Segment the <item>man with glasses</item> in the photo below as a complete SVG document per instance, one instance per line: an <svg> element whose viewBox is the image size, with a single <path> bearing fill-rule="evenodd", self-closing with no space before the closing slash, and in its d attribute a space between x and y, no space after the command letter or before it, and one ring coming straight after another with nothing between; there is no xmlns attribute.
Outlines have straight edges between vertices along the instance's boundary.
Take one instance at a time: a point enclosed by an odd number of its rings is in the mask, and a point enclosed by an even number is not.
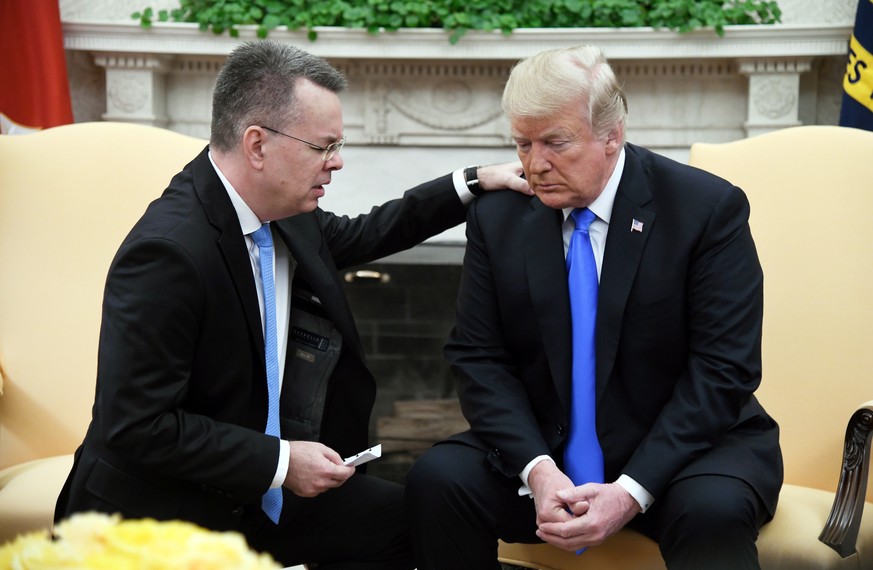
<svg viewBox="0 0 873 570"><path fill-rule="evenodd" d="M346 85L344 77L320 58L275 42L252 42L235 49L221 70L214 92L211 144L179 173L131 231L113 261L106 284L98 361L97 389L92 421L57 506L57 519L86 510L117 512L128 518L184 519L208 528L240 530L253 548L271 553L282 564L316 563L319 569L407 569L413 567L400 486L359 473L342 460L365 449L375 388L338 275L338 269L368 262L411 246L465 220L465 206L477 191L506 187L529 192L516 164L462 170L421 185L364 215L349 219L317 208L334 171L342 168L343 124L339 93Z"/></svg>

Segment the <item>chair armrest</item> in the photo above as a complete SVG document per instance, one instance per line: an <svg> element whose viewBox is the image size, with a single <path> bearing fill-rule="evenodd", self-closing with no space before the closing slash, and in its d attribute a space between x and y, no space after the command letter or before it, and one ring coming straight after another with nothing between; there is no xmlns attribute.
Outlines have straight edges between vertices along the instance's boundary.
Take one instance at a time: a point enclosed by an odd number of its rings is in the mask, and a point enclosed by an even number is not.
<svg viewBox="0 0 873 570"><path fill-rule="evenodd" d="M846 432L841 474L833 505L826 523L819 537L820 541L834 549L841 557L845 558L856 553L856 544L865 502L870 460L871 436L873 432L873 401L869 401L859 407L849 420Z"/></svg>

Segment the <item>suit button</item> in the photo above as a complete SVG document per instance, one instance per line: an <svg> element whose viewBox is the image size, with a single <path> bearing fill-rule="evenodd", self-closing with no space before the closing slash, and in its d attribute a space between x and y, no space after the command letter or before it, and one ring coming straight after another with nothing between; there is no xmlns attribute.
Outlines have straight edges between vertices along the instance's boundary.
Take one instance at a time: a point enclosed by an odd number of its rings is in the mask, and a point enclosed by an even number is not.
<svg viewBox="0 0 873 570"><path fill-rule="evenodd" d="M500 457L500 452L497 448L493 448L491 452L491 455L495 457Z"/></svg>
<svg viewBox="0 0 873 570"><path fill-rule="evenodd" d="M557 433L562 436L566 434L567 429L565 425L559 424L557 427Z"/></svg>
<svg viewBox="0 0 873 570"><path fill-rule="evenodd" d="M239 505L232 510L232 514L235 516L240 516L242 515L244 511L244 507L241 505Z"/></svg>

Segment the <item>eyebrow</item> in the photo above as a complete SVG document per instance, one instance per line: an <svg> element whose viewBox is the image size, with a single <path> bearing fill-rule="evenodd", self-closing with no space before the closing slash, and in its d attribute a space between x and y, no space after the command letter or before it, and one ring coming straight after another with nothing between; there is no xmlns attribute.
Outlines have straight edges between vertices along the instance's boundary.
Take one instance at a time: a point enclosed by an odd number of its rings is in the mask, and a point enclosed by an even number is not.
<svg viewBox="0 0 873 570"><path fill-rule="evenodd" d="M531 138L515 133L511 133L510 137L515 140L519 139L528 141L533 140L552 140L556 138L571 138L575 135L565 129L562 128L557 130L549 132L540 137Z"/></svg>

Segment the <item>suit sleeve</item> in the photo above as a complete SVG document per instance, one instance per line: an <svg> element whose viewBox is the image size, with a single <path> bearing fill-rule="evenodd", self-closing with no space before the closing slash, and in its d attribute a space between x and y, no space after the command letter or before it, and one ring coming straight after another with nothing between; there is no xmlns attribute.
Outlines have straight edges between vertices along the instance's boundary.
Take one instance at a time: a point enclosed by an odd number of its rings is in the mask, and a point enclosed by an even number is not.
<svg viewBox="0 0 873 570"><path fill-rule="evenodd" d="M754 425L764 414L752 397L761 380L761 341L763 306L763 276L748 224L749 204L744 194L736 187L725 192L712 210L701 237L691 252L686 278L685 316L687 331L686 365L675 383L671 396L659 413L653 426L631 457L624 471L657 497L664 492L671 480L685 472L719 472L712 468L725 458L712 450L751 446L751 438L741 435L745 429L751 434L761 427Z"/></svg>
<svg viewBox="0 0 873 570"><path fill-rule="evenodd" d="M354 217L340 216L320 210L316 211L326 242L338 269L369 262L412 247L431 237L464 221L466 211L454 187L451 175L446 175L406 191L402 197L373 208L369 213Z"/></svg>
<svg viewBox="0 0 873 570"><path fill-rule="evenodd" d="M169 239L137 239L121 248L111 267L105 291L98 363L98 395L95 417L100 418L100 432L108 449L142 470L225 490L244 500L256 500L268 487L274 475L278 453L278 440L257 431L210 417L206 411L210 403L190 398L194 355L203 349L199 344L209 284L187 251Z"/></svg>
<svg viewBox="0 0 873 570"><path fill-rule="evenodd" d="M517 476L528 462L536 456L550 454L549 446L542 435L540 423L531 405L532 397L522 379L524 365L511 347L511 341L507 338L506 321L518 308L512 306L519 286L523 288L525 284L496 279L495 266L517 263L518 250L508 254L506 242L494 243L495 237L512 230L493 226L512 217L493 215L494 209L482 207L487 201L481 197L471 206L467 221L467 242L457 304L456 325L451 332L444 351L458 381L458 391L463 413L470 424L472 434L460 434L460 439L484 448L492 465L508 477ZM551 380L544 376L536 385L551 387Z"/></svg>

